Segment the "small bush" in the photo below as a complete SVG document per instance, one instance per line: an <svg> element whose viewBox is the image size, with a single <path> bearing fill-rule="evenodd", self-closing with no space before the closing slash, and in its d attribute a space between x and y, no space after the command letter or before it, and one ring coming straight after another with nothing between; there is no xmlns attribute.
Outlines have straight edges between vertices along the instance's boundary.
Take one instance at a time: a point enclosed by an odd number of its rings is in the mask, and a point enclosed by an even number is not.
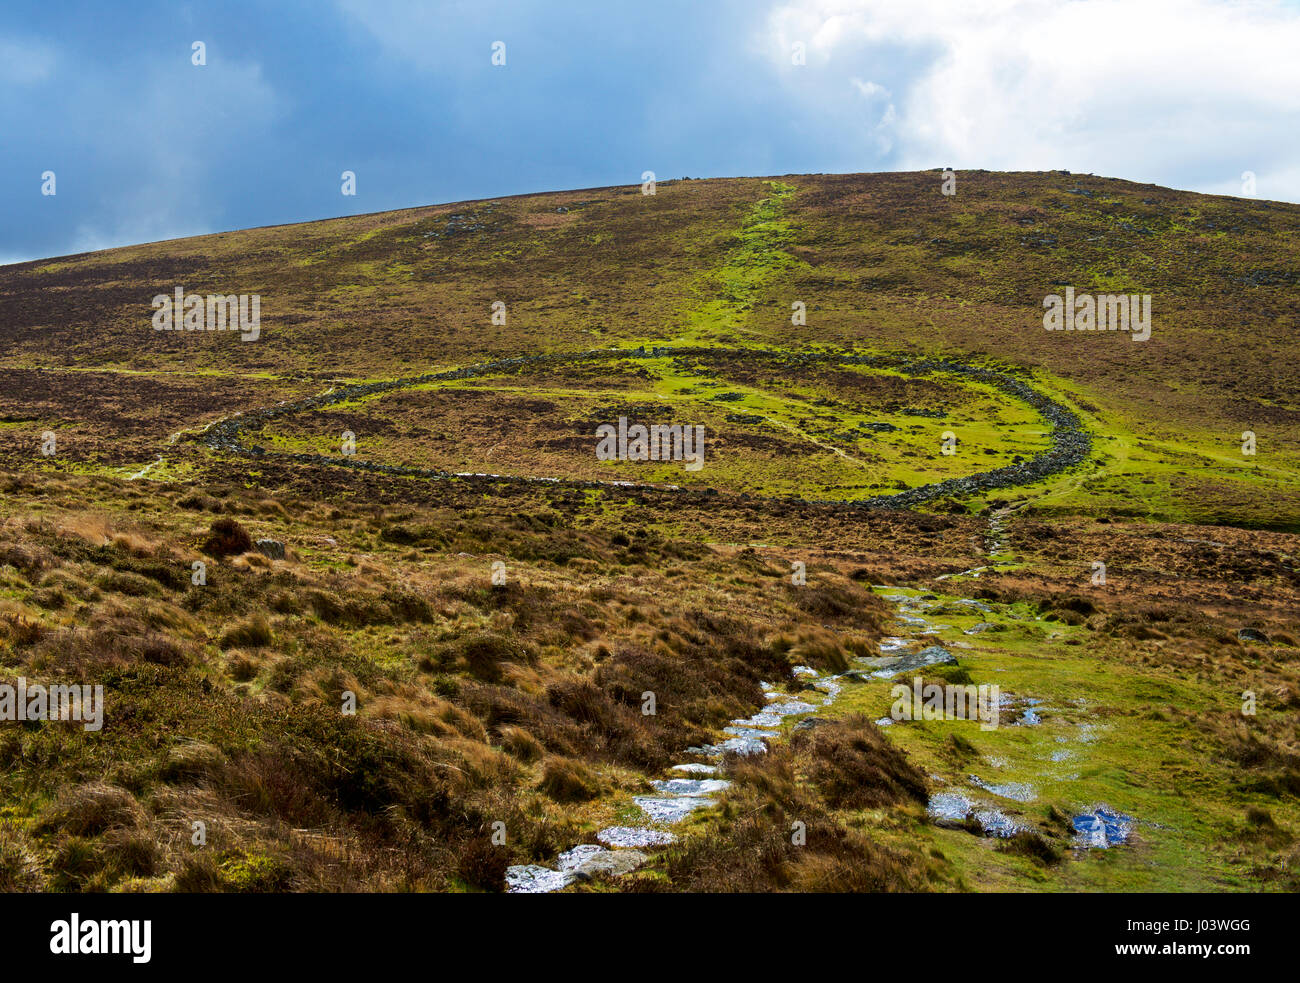
<svg viewBox="0 0 1300 983"><path fill-rule="evenodd" d="M485 834L467 840L459 848L456 873L468 886L482 890L499 892L505 889L505 875L508 857L505 850L491 843L490 837Z"/></svg>
<svg viewBox="0 0 1300 983"><path fill-rule="evenodd" d="M812 759L809 777L821 792L825 801L834 808L877 808L910 800L924 803L927 798L924 777L872 722L860 715L853 715L836 724L827 725L796 735L792 743L798 748L806 746Z"/></svg>
<svg viewBox="0 0 1300 983"><path fill-rule="evenodd" d="M221 518L211 524L208 535L201 546L202 551L214 557L238 555L250 551L253 547L253 541L247 530L237 521L231 518Z"/></svg>
<svg viewBox="0 0 1300 983"><path fill-rule="evenodd" d="M995 847L999 852L1024 856L1041 865L1057 864L1062 858L1062 851L1055 845L1037 832L1030 830L1023 830L1007 838L1001 839Z"/></svg>

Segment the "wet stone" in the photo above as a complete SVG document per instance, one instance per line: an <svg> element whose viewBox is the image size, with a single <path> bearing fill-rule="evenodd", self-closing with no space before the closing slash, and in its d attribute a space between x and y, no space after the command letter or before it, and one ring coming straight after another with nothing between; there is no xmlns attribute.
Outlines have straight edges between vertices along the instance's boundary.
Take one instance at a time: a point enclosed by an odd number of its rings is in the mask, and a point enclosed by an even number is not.
<svg viewBox="0 0 1300 983"><path fill-rule="evenodd" d="M941 664L956 664L957 660L947 649L937 645L932 645L916 653L899 657L888 665L880 668L873 675L877 678L886 678L906 672L911 672Z"/></svg>
<svg viewBox="0 0 1300 983"><path fill-rule="evenodd" d="M598 840L606 846L620 848L639 848L668 845L676 841L676 835L670 832L642 827L615 826L602 829L596 835Z"/></svg>
<svg viewBox="0 0 1300 983"><path fill-rule="evenodd" d="M720 779L671 779L667 780L652 780L651 784L656 791L666 795L677 796L698 796L709 795L722 791L731 785L731 781Z"/></svg>
<svg viewBox="0 0 1300 983"><path fill-rule="evenodd" d="M671 770L694 774L715 774L717 771L717 766L700 763L685 763L671 766Z"/></svg>
<svg viewBox="0 0 1300 983"><path fill-rule="evenodd" d="M728 753L733 753L743 756L766 753L767 747L763 740L751 737L738 737L732 737L717 744L688 748L688 752L700 754L711 757L719 757Z"/></svg>
<svg viewBox="0 0 1300 983"><path fill-rule="evenodd" d="M602 875L613 877L629 874L649 860L647 855L633 849L620 849L615 851L602 850L599 854L591 854L577 867L573 870L576 879L585 880Z"/></svg>
<svg viewBox="0 0 1300 983"><path fill-rule="evenodd" d="M571 883L575 878L573 873L557 871L536 865L513 865L507 868L505 877L508 893L547 893L559 890Z"/></svg>
<svg viewBox="0 0 1300 983"><path fill-rule="evenodd" d="M996 836L1002 838L1007 838L1027 829L1023 824L997 809L978 809L973 814L975 819L979 824L986 836Z"/></svg>
<svg viewBox="0 0 1300 983"><path fill-rule="evenodd" d="M576 870L589 860L609 852L606 848L595 844L581 844L557 856L556 865L560 872L571 872Z"/></svg>
<svg viewBox="0 0 1300 983"><path fill-rule="evenodd" d="M807 731L830 722L822 718L812 717L807 717L794 726L793 731L798 732Z"/></svg>
<svg viewBox="0 0 1300 983"><path fill-rule="evenodd" d="M714 800L701 796L656 797L638 796L632 800L655 822L670 824L678 822L694 811L714 805Z"/></svg>
<svg viewBox="0 0 1300 983"><path fill-rule="evenodd" d="M814 710L815 706L799 700L790 700L777 704L769 705L764 712L783 716L794 715L810 712Z"/></svg>

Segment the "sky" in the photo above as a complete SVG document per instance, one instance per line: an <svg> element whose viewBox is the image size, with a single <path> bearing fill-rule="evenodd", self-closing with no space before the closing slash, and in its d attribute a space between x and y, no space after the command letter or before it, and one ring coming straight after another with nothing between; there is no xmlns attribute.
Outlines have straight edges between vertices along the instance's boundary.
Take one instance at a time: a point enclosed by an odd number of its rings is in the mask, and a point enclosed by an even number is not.
<svg viewBox="0 0 1300 983"><path fill-rule="evenodd" d="M393 0L206 2L4 0L0 20L0 264L205 233L509 194L638 183L647 170L659 179L917 169L1070 170L1217 194L1253 194L1264 199L1300 202L1300 0L685 0L518 3ZM356 195L343 195L343 171L355 173ZM493 64L495 43L503 43L504 64Z"/></svg>

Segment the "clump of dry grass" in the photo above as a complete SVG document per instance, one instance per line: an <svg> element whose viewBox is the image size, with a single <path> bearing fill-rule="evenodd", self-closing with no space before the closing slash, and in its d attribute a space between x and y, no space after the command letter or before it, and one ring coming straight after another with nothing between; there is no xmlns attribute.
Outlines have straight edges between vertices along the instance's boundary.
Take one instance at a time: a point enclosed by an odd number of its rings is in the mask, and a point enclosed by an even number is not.
<svg viewBox="0 0 1300 983"><path fill-rule="evenodd" d="M79 837L101 834L113 829L137 829L145 824L145 812L130 791L123 788L101 782L93 782L63 789L41 816L36 828L37 833L55 831Z"/></svg>
<svg viewBox="0 0 1300 983"><path fill-rule="evenodd" d="M257 648L271 645L275 637L270 625L264 616L256 614L231 626L220 636L219 644L222 649L241 648Z"/></svg>
<svg viewBox="0 0 1300 983"><path fill-rule="evenodd" d="M539 784L539 789L556 802L563 803L585 802L597 797L601 791L599 779L592 771L575 758L550 757L544 762L542 779Z"/></svg>
<svg viewBox="0 0 1300 983"><path fill-rule="evenodd" d="M526 729L518 726L506 725L499 729L498 736L503 748L514 757L524 763L531 763L541 759L546 750L541 742Z"/></svg>

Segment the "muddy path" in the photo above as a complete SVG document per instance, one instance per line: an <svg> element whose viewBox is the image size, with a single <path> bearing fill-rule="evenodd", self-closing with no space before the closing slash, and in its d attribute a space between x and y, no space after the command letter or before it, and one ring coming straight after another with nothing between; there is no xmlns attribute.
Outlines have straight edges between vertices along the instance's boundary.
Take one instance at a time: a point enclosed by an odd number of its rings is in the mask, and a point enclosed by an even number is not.
<svg viewBox="0 0 1300 983"><path fill-rule="evenodd" d="M719 357L763 359L779 368L794 370L815 365L853 365L886 369L917 377L948 372L990 386L1033 409L1049 426L1050 446L1027 461L969 475L926 484L897 493L858 500L818 500L748 495L744 497L788 504L842 505L847 507L903 509L942 497L955 497L1037 482L1082 463L1091 453L1092 439L1075 413L1014 375L947 359L910 359L896 356L783 353L761 350L696 347L642 347L634 349L603 349L581 352L509 357L444 371L384 381L341 386L308 398L236 414L209 425L194 437L216 451L255 457L269 457L317 466L323 465L437 480L476 479L507 483L547 485L586 489L606 488L647 489L726 500L740 500L742 496L713 489L697 489L668 485L447 471L379 463L331 455L269 451L249 439L269 421L339 403L434 382L476 378L531 367L608 360L674 357Z"/></svg>

